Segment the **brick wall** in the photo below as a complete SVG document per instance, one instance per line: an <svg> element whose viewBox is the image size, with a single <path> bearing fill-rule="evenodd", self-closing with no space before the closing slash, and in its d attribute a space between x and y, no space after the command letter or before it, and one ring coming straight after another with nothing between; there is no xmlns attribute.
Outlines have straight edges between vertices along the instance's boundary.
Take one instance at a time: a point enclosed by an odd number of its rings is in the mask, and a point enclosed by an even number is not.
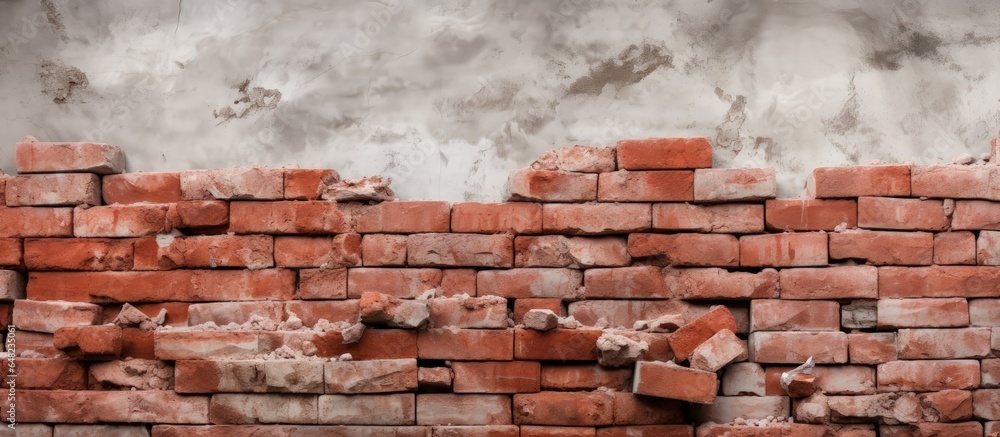
<svg viewBox="0 0 1000 437"><path fill-rule="evenodd" d="M509 202L496 204L397 201L381 177L344 181L332 170L249 168L123 174L124 156L115 146L85 143L44 143L28 137L16 146L17 175L0 178L0 291L9 362L13 360L16 428L24 435L285 436L628 436L982 436L1000 429L1000 165L882 165L815 169L805 199L776 199L773 169L712 169L712 150L705 138L624 140L614 148L569 147L546 153L528 169L511 173ZM782 382L782 375L812 357L816 368Z"/></svg>

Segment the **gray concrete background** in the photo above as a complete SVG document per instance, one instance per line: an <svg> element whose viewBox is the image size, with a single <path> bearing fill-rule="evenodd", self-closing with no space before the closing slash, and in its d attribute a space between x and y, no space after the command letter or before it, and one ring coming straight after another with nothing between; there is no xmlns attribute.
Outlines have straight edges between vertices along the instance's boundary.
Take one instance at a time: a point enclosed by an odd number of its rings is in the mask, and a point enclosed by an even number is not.
<svg viewBox="0 0 1000 437"><path fill-rule="evenodd" d="M346 178L387 173L399 198L500 201L508 170L526 166L545 150L571 144L612 145L617 139L662 136L708 136L714 145L716 167L775 166L782 197L799 195L811 167L885 161L926 163L947 162L956 155L985 153L1000 124L1000 2L939 0L835 1L639 1L529 0L321 1L0 0L0 145L0 169L13 171L13 144L24 135L50 140L110 142L125 148L131 172L255 165L335 168Z"/></svg>

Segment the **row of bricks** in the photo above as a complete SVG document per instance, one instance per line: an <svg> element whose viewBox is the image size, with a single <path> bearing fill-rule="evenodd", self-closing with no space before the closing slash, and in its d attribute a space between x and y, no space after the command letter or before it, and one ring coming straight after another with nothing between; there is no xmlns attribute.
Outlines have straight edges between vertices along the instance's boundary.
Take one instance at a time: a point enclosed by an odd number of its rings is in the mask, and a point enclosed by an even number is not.
<svg viewBox="0 0 1000 437"><path fill-rule="evenodd" d="M832 234L776 234L738 237L722 234L630 234L627 238L611 236L593 237L485 235L469 234L340 234L333 236L210 235L188 236L163 235L137 238L0 238L0 266L19 267L37 271L161 270L183 268L242 267L252 269L275 267L307 268L314 267L330 268L368 266L541 267L571 267L575 268L628 266L636 258L650 258L653 262L678 267L744 267L824 265L832 260L865 260L872 265L1000 265L1000 231L980 231L978 239L972 232L949 232L945 233L852 231ZM439 253L444 245L452 250L446 254Z"/></svg>
<svg viewBox="0 0 1000 437"><path fill-rule="evenodd" d="M764 204L735 204L701 205L684 203L558 204L519 203L457 203L453 206L441 201L394 201L369 205L318 201L230 202L213 200L152 204L113 205L89 207L0 207L0 223L11 226L0 235L8 237L135 237L167 232L174 228L225 228L234 233L296 234L373 233L505 233L531 234L546 233L589 235L615 234L656 230L747 234L782 230L811 231L859 228L878 230L938 231L949 230L1000 230L995 218L1000 209L1000 202L972 200L941 200L879 197L863 197L856 200L810 200L788 199L769 200Z"/></svg>
<svg viewBox="0 0 1000 437"><path fill-rule="evenodd" d="M940 266L918 267L839 266L807 268L766 269L756 273L710 268L675 269L652 266L595 269L529 268L503 270L359 268L326 270L322 269L202 270L180 270L133 272L29 272L26 287L21 273L0 269L0 294L8 299L28 297L33 300L88 301L98 303L122 302L291 300L298 299L330 299L357 298L365 291L375 291L403 298L412 298L439 287L445 290L440 295L462 294L510 298L601 299L766 299L779 297L792 300L978 297L995 297L1000 284L1000 266Z"/></svg>

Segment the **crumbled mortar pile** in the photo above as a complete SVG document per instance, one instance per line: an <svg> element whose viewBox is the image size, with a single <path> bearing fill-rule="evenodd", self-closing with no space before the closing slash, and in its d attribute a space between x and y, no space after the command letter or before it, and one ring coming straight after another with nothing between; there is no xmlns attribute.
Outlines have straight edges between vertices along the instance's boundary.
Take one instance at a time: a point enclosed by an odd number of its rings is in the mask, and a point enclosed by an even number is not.
<svg viewBox="0 0 1000 437"><path fill-rule="evenodd" d="M757 437L984 436L1000 433L1000 171L995 158L963 156L948 165L883 164L815 169L802 199L775 199L775 172L770 169L712 169L712 150L704 138L625 140L610 148L574 146L548 152L530 167L510 173L509 202L493 204L395 200L387 177L342 178L335 170L251 167L160 173L124 173L124 153L113 145L86 143L48 143L27 137L15 146L17 176L0 176L0 306L13 382L16 428L31 435L150 435L155 436L266 435L423 436ZM53 86L56 99L86 82L73 79Z"/></svg>

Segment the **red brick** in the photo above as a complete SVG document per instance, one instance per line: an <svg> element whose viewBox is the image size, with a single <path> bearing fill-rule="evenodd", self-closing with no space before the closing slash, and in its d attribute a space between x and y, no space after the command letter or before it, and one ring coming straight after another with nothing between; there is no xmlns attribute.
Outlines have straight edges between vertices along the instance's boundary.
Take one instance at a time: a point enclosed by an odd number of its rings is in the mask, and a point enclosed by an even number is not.
<svg viewBox="0 0 1000 437"><path fill-rule="evenodd" d="M347 220L335 202L317 201L237 202L231 202L230 209L230 232L241 234L263 233L268 234L331 234L349 231Z"/></svg>
<svg viewBox="0 0 1000 437"><path fill-rule="evenodd" d="M248 359L260 352L260 343L257 333L249 331L193 331L171 330L158 330L154 332L155 352L155 358L161 360L190 360L213 359Z"/></svg>
<svg viewBox="0 0 1000 437"><path fill-rule="evenodd" d="M669 338L670 345L678 362L686 360L697 346L710 338L716 333L724 329L736 332L737 330L735 319L729 309L724 306L717 306L705 314L678 329Z"/></svg>
<svg viewBox="0 0 1000 437"><path fill-rule="evenodd" d="M746 267L789 267L826 265L828 261L828 250L827 235L823 233L787 233L783 234L772 234L744 236L740 237L740 265Z"/></svg>
<svg viewBox="0 0 1000 437"><path fill-rule="evenodd" d="M24 258L25 266L30 270L130 270L133 266L133 244L132 240L109 239L56 238L54 239L25 239L24 244Z"/></svg>
<svg viewBox="0 0 1000 437"><path fill-rule="evenodd" d="M514 330L513 352L514 359L521 360L548 361L596 361L599 355L596 346L597 339L602 335L602 331L597 329L556 329L545 332L541 332L529 329L518 328Z"/></svg>
<svg viewBox="0 0 1000 437"><path fill-rule="evenodd" d="M463 297L457 298L438 298L428 301L431 319L430 327L438 328L451 326L466 329L504 329L508 327L508 315L507 300L496 296L474 297Z"/></svg>
<svg viewBox="0 0 1000 437"><path fill-rule="evenodd" d="M900 196L905 197L910 195L910 165L873 165L871 166L823 167L814 169L807 182L807 190L810 196L816 198L847 198L867 196Z"/></svg>
<svg viewBox="0 0 1000 437"><path fill-rule="evenodd" d="M317 361L296 361L288 360L274 361L252 360L228 360L222 361L200 360L178 360L175 364L175 392L188 394L195 393L238 392L255 393L324 393L323 375L324 363Z"/></svg>
<svg viewBox="0 0 1000 437"><path fill-rule="evenodd" d="M416 298L428 291L440 287L442 282L442 271L438 269L422 268L399 269L389 268L350 268L347 274L347 295L352 298L359 298L365 291L375 291L397 297L404 298Z"/></svg>
<svg viewBox="0 0 1000 437"><path fill-rule="evenodd" d="M698 305L677 299L663 300L588 300L573 302L568 305L568 314L585 325L592 326L601 318L606 319L610 326L632 327L638 320L652 320L664 315L678 315L682 323L689 323L698 317L708 312L710 308L706 305ZM738 333L747 331L747 329L733 331ZM750 318L746 312L746 319ZM745 327L749 326L747 321Z"/></svg>
<svg viewBox="0 0 1000 437"><path fill-rule="evenodd" d="M135 241L135 270L164 270L186 268L245 267L251 269L260 269L274 266L273 253L274 243L271 236L212 235L206 236L177 236L165 234L152 237L143 237Z"/></svg>
<svg viewBox="0 0 1000 437"><path fill-rule="evenodd" d="M951 297L995 297L1000 289L1000 268L993 266L930 266L928 267L880 267L878 277L879 298Z"/></svg>
<svg viewBox="0 0 1000 437"><path fill-rule="evenodd" d="M596 204L556 205L552 204L543 205L543 230L547 233L578 234L590 234L594 235L635 232L650 229L651 223L651 206L647 204L612 204L602 203Z"/></svg>
<svg viewBox="0 0 1000 437"><path fill-rule="evenodd" d="M538 170L556 170L586 173L600 173L614 170L616 150L613 146L603 148L572 145L544 152L536 161L531 164L530 168Z"/></svg>
<svg viewBox="0 0 1000 437"><path fill-rule="evenodd" d="M122 344L122 331L120 327L112 325L90 325L88 326L66 326L56 329L53 339L53 346L72 358L81 359L97 359L104 360L117 358L121 354Z"/></svg>
<svg viewBox="0 0 1000 437"><path fill-rule="evenodd" d="M516 394L513 398L513 413L514 423L522 425L596 426L613 424L614 402L613 395L606 392L596 391L594 392L545 392L526 394Z"/></svg>
<svg viewBox="0 0 1000 437"><path fill-rule="evenodd" d="M897 360L897 353L895 333L849 333L848 338L850 362L856 364L879 364Z"/></svg>
<svg viewBox="0 0 1000 437"><path fill-rule="evenodd" d="M945 423L922 422L917 424L892 426L886 425L880 425L879 430L880 436L889 437L955 437L978 436L983 434L983 425L979 422Z"/></svg>
<svg viewBox="0 0 1000 437"><path fill-rule="evenodd" d="M770 229L790 231L816 231L820 230L831 231L845 224L848 229L857 227L857 202L853 200L780 199L774 199L766 201L766 225Z"/></svg>
<svg viewBox="0 0 1000 437"><path fill-rule="evenodd" d="M559 171L521 169L512 171L509 176L507 186L509 193L508 199L512 201L574 202L597 201L598 183L598 175L594 174L578 173Z"/></svg>
<svg viewBox="0 0 1000 437"><path fill-rule="evenodd" d="M525 425L520 428L520 437L596 437L596 429L592 427L549 426L541 426Z"/></svg>
<svg viewBox="0 0 1000 437"><path fill-rule="evenodd" d="M725 368L722 375L721 388L720 393L725 396L765 396L765 373L763 368L760 364L748 362L742 362L740 363L734 363Z"/></svg>
<svg viewBox="0 0 1000 437"><path fill-rule="evenodd" d="M616 425L641 425L664 424L677 424L685 422L683 411L684 407L683 402L654 397L649 397L626 392L615 392L614 397L614 419Z"/></svg>
<svg viewBox="0 0 1000 437"><path fill-rule="evenodd" d="M295 314L301 320L304 326L309 327L314 326L320 319L324 319L330 322L344 322L353 323L357 321L359 316L359 301L353 300L315 301L289 301L285 302L285 315Z"/></svg>
<svg viewBox="0 0 1000 437"><path fill-rule="evenodd" d="M381 234L368 234L363 236L361 243L362 262L364 266L402 266L406 264L406 247L407 237L403 235Z"/></svg>
<svg viewBox="0 0 1000 437"><path fill-rule="evenodd" d="M319 424L375 425L413 425L416 421L415 413L416 409L416 396L411 393L400 393L396 394L348 395L322 395L318 397L318 408ZM356 434L361 431L345 431ZM319 435L328 435L319 430Z"/></svg>
<svg viewBox="0 0 1000 437"><path fill-rule="evenodd" d="M188 396L180 395L168 390L115 391L26 390L17 392L18 405L17 418L19 422L77 423L182 423L203 424L209 423L209 398L204 396Z"/></svg>
<svg viewBox="0 0 1000 437"><path fill-rule="evenodd" d="M155 338L154 331L144 331L138 328L127 328L122 328L122 342L121 359L130 358L149 360L156 360L155 347Z"/></svg>
<svg viewBox="0 0 1000 437"><path fill-rule="evenodd" d="M776 175L773 168L720 169L700 169L695 171L694 182L694 200L701 202L734 201L759 200L774 198L776 194Z"/></svg>
<svg viewBox="0 0 1000 437"><path fill-rule="evenodd" d="M977 250L976 255L978 265L1000 265L1000 231L985 231L980 231L976 243Z"/></svg>
<svg viewBox="0 0 1000 437"><path fill-rule="evenodd" d="M735 267L739 265L740 249L740 242L735 236L722 234L697 234L693 233L669 234L649 234L638 233L628 235L628 253L634 257L656 257L657 261L674 266L713 267Z"/></svg>
<svg viewBox="0 0 1000 437"><path fill-rule="evenodd" d="M969 302L969 312L971 325L976 326L1000 326L1000 299L974 299Z"/></svg>
<svg viewBox="0 0 1000 437"><path fill-rule="evenodd" d="M464 202L453 204L451 215L451 231L458 233L499 233L512 232L518 234L529 234L542 233L542 208L540 204L520 202L504 203L486 203Z"/></svg>
<svg viewBox="0 0 1000 437"><path fill-rule="evenodd" d="M763 233L765 212L764 205L756 204L735 204L695 205L684 203L660 203L652 205L652 228L658 230L723 233Z"/></svg>
<svg viewBox="0 0 1000 437"><path fill-rule="evenodd" d="M713 372L708 372L679 366L670 362L663 363L655 362L638 362L636 365L633 388L634 393L644 395L704 404L710 404L715 400L718 389L717 375Z"/></svg>
<svg viewBox="0 0 1000 437"><path fill-rule="evenodd" d="M327 186L340 180L340 176L335 170L329 169L283 169L283 189L284 199L289 200L315 200L320 199L321 194Z"/></svg>
<svg viewBox="0 0 1000 437"><path fill-rule="evenodd" d="M859 365L818 365L813 370L815 388L828 395L863 395L876 393L876 367ZM767 396L786 396L787 392L781 385L780 379L783 372L787 372L795 368L794 366L768 366L766 376Z"/></svg>
<svg viewBox="0 0 1000 437"><path fill-rule="evenodd" d="M934 234L933 260L934 264L943 265L972 265L976 264L976 237L972 232L964 231L956 231Z"/></svg>
<svg viewBox="0 0 1000 437"><path fill-rule="evenodd" d="M545 309L553 311L557 316L565 316L565 310L562 305L562 299L556 298L523 298L514 300L513 315L515 324L521 324L525 313L533 309Z"/></svg>
<svg viewBox="0 0 1000 437"><path fill-rule="evenodd" d="M690 425L632 425L628 426L620 426L600 428L597 432L596 437L694 437L694 427Z"/></svg>
<svg viewBox="0 0 1000 437"><path fill-rule="evenodd" d="M280 302L258 301L254 302L214 302L188 305L188 324L193 326L211 322L221 326L232 323L241 324L248 322L253 318L259 318L273 321L275 325L284 319L284 305Z"/></svg>
<svg viewBox="0 0 1000 437"><path fill-rule="evenodd" d="M595 390L603 387L617 391L623 391L630 390L630 383L633 372L631 368L612 369L593 364L572 364L562 365L545 363L541 368L541 389L548 390L568 391Z"/></svg>
<svg viewBox="0 0 1000 437"><path fill-rule="evenodd" d="M452 384L453 376L451 368L447 367L420 367L418 370L418 389L423 392L450 392L452 389Z"/></svg>
<svg viewBox="0 0 1000 437"><path fill-rule="evenodd" d="M712 164L712 150L707 138L701 137L693 138L660 138L620 140L617 144L617 164L619 169L633 170L703 168L710 168Z"/></svg>
<svg viewBox="0 0 1000 437"><path fill-rule="evenodd" d="M968 199L980 199L995 200L1000 199L1000 194L993 185L992 181L996 181L998 168L994 166L936 165L913 166L911 188L913 197Z"/></svg>
<svg viewBox="0 0 1000 437"><path fill-rule="evenodd" d="M982 358L991 355L991 328L962 328L960 329L898 329L897 334L897 346L900 359L943 359Z"/></svg>
<svg viewBox="0 0 1000 437"><path fill-rule="evenodd" d="M137 204L135 205L122 205L86 207L76 207L73 212L73 234L77 237L137 237L168 232L174 227L168 217L168 205L160 204Z"/></svg>
<svg viewBox="0 0 1000 437"><path fill-rule="evenodd" d="M879 269L871 266L836 266L838 267L783 269L779 273L780 293L782 299L862 299L869 298L874 299L879 297L880 284Z"/></svg>
<svg viewBox="0 0 1000 437"><path fill-rule="evenodd" d="M745 342L737 337L732 331L724 329L714 335L694 349L689 358L690 367L695 369L716 372L732 362L745 361L748 357L747 348Z"/></svg>
<svg viewBox="0 0 1000 437"><path fill-rule="evenodd" d="M283 269L268 269L255 271L237 270L182 270L155 272L37 272L30 273L27 294L30 299L105 302L158 302L168 300L186 302L232 300L289 300L295 295L295 271Z"/></svg>
<svg viewBox="0 0 1000 437"><path fill-rule="evenodd" d="M89 386L91 390L174 390L174 374L175 366L162 361L142 359L127 359L104 362L94 362L89 365Z"/></svg>
<svg viewBox="0 0 1000 437"><path fill-rule="evenodd" d="M480 425L478 426L436 426L425 428L427 434L414 435L414 437L455 437L520 437L520 428L515 425ZM416 432L419 428L409 426L408 431ZM384 437L396 437L388 435Z"/></svg>
<svg viewBox="0 0 1000 437"><path fill-rule="evenodd" d="M274 239L274 261L278 267L308 267L331 268L357 266L361 265L362 256L361 247L361 236L357 234L341 234L331 237L279 236Z"/></svg>
<svg viewBox="0 0 1000 437"><path fill-rule="evenodd" d="M659 298L666 297L666 287L661 269L653 266L634 266L632 267L589 269L584 271L584 281L586 298Z"/></svg>
<svg viewBox="0 0 1000 437"><path fill-rule="evenodd" d="M509 361L513 359L514 353L514 330L495 330L453 329L445 328L443 329L428 329L420 331L417 337L418 358L425 359L470 361Z"/></svg>
<svg viewBox="0 0 1000 437"><path fill-rule="evenodd" d="M983 201L973 200L959 200L955 202L955 209L952 217L951 230L1000 230L1000 219L996 219L1000 213L1000 202Z"/></svg>
<svg viewBox="0 0 1000 437"><path fill-rule="evenodd" d="M0 304L0 329L6 330L11 323L12 319L13 307L14 306L13 301Z"/></svg>
<svg viewBox="0 0 1000 437"><path fill-rule="evenodd" d="M210 422L218 424L292 423L305 424L317 424L317 396L293 395L231 394L217 394L212 396L209 414Z"/></svg>
<svg viewBox="0 0 1000 437"><path fill-rule="evenodd" d="M356 231L362 233L427 233L450 232L450 216L451 212L449 203L444 201L392 201L369 205L350 204L345 210L352 218Z"/></svg>
<svg viewBox="0 0 1000 437"><path fill-rule="evenodd" d="M864 261L872 265L929 265L933 263L932 255L936 255L934 246L935 234L924 232L903 232L855 230L829 234L829 254L831 259L855 259Z"/></svg>
<svg viewBox="0 0 1000 437"><path fill-rule="evenodd" d="M751 331L840 331L840 305L833 301L813 301L766 300L762 299L751 301Z"/></svg>
<svg viewBox="0 0 1000 437"><path fill-rule="evenodd" d="M600 266L621 266L628 265L630 261L627 251L626 240L619 237L568 237L557 235L545 236L520 236L515 238L515 267L572 267L576 268Z"/></svg>
<svg viewBox="0 0 1000 437"><path fill-rule="evenodd" d="M348 295L348 274L347 269L300 269L298 272L298 297L302 299L345 299Z"/></svg>
<svg viewBox="0 0 1000 437"><path fill-rule="evenodd" d="M323 375L320 380L325 380L326 393L334 393L353 394L416 391L418 382L417 375L417 361L413 359L388 359L380 360L333 362L322 363Z"/></svg>
<svg viewBox="0 0 1000 437"><path fill-rule="evenodd" d="M205 170L192 170L181 172L180 177L180 182L182 197L186 200L236 199L243 200L275 200L283 198L284 181L282 169L261 167L244 167L240 168L225 168Z"/></svg>
<svg viewBox="0 0 1000 437"><path fill-rule="evenodd" d="M30 136L25 136L16 145L16 168L19 173L82 172L100 174L110 174L123 172L125 167L125 157L121 150L116 146L101 143L79 142L41 142Z"/></svg>
<svg viewBox="0 0 1000 437"><path fill-rule="evenodd" d="M636 172L624 171L600 173L598 188L598 200L604 202L645 202L668 201L694 201L693 189L694 185L694 173L690 171L640 171Z"/></svg>
<svg viewBox="0 0 1000 437"><path fill-rule="evenodd" d="M0 238L0 267L20 267L23 263L23 246L22 239L14 238Z"/></svg>
<svg viewBox="0 0 1000 437"><path fill-rule="evenodd" d="M505 395L483 394L445 394L418 394L416 400L416 424L421 425L506 425L511 424L511 398Z"/></svg>
<svg viewBox="0 0 1000 437"><path fill-rule="evenodd" d="M12 320L18 330L53 333L60 327L69 326L93 325L101 322L101 306L87 303L54 301L50 302L27 300L15 300L14 305Z"/></svg>
<svg viewBox="0 0 1000 437"><path fill-rule="evenodd" d="M367 292L362 294L359 302L360 322L370 326L387 326L401 328L420 329L428 325L430 318L429 306L426 300L405 300L376 292Z"/></svg>
<svg viewBox="0 0 1000 437"><path fill-rule="evenodd" d="M359 342L352 344L343 344L343 334L339 331L312 332L308 331L291 331L261 332L260 345L260 351L265 353L277 350L283 346L287 346L295 350L302 350L304 341L311 341L317 350L316 356L325 358L338 357L346 353L351 355L354 360L394 359L417 358L417 334L413 330L401 329L371 329L366 331Z"/></svg>
<svg viewBox="0 0 1000 437"><path fill-rule="evenodd" d="M182 200L180 184L180 172L162 172L146 173L140 172L106 176L102 178L102 196L105 204L127 204L147 202L156 203L167 203L178 202Z"/></svg>
<svg viewBox="0 0 1000 437"><path fill-rule="evenodd" d="M455 393L531 393L540 391L540 377L541 368L539 362L523 361L513 361L509 362L457 362L453 364Z"/></svg>
<svg viewBox="0 0 1000 437"><path fill-rule="evenodd" d="M63 206L86 205L101 205L100 179L97 175L89 174L67 174L45 174L8 177L6 181L6 205L11 206Z"/></svg>
<svg viewBox="0 0 1000 437"><path fill-rule="evenodd" d="M937 391L949 389L957 389L962 390L976 388L980 385L981 378L978 360L919 360L915 361L895 361L879 364L877 370L878 392L912 391Z"/></svg>
<svg viewBox="0 0 1000 437"><path fill-rule="evenodd" d="M452 266L475 267L513 267L513 236L500 234L493 235L471 234L414 234L409 236L407 244L407 258L409 266Z"/></svg>
<svg viewBox="0 0 1000 437"><path fill-rule="evenodd" d="M917 298L915 299L881 299L877 303L878 328L938 327L961 327L969 325L970 317L969 302L963 298Z"/></svg>
<svg viewBox="0 0 1000 437"><path fill-rule="evenodd" d="M87 390L87 368L83 362L71 359L59 358L55 359L45 358L31 358L22 356L14 359L14 368L9 367L9 358L3 359L0 363L7 374L16 374L15 378L6 377L3 381L3 388L9 388L9 381L14 378L15 384L15 391L23 389L68 390Z"/></svg>
<svg viewBox="0 0 1000 437"><path fill-rule="evenodd" d="M170 208L168 212L168 218L175 228L191 228L195 229L214 228L225 228L229 223L229 203L225 201L210 200L208 201L185 201L170 204Z"/></svg>
<svg viewBox="0 0 1000 437"><path fill-rule="evenodd" d="M73 235L73 209L67 208L24 207L12 208L0 207L0 237L4 238L15 237L65 237Z"/></svg>
<svg viewBox="0 0 1000 437"><path fill-rule="evenodd" d="M749 338L750 360L759 363L792 364L803 364L811 355L817 364L846 363L848 360L848 345L846 333L840 332L776 332L758 331L751 334Z"/></svg>
<svg viewBox="0 0 1000 437"><path fill-rule="evenodd" d="M976 417L988 420L1000 420L1000 390L994 389L981 389L973 392L973 399L974 413Z"/></svg>
<svg viewBox="0 0 1000 437"><path fill-rule="evenodd" d="M666 288L666 294L662 297L686 299L765 299L778 297L778 272L773 269L765 269L757 273L743 272L732 272L719 268L707 268L701 269L689 268L675 269L670 268L662 270Z"/></svg>
<svg viewBox="0 0 1000 437"><path fill-rule="evenodd" d="M441 285L438 291L438 296L456 296L464 294L472 296L476 296L477 280L477 274L475 269L443 269L442 274Z"/></svg>
<svg viewBox="0 0 1000 437"><path fill-rule="evenodd" d="M945 212L944 206L941 200L902 199L898 198L874 197L863 197L858 199L858 226L862 228L898 230L921 230L934 231L945 230L949 225L949 220Z"/></svg>
<svg viewBox="0 0 1000 437"><path fill-rule="evenodd" d="M507 298L555 298L570 299L578 297L582 294L580 288L583 283L583 274L580 270L552 268L525 268L508 270L485 270L477 272L477 295L482 296L499 296Z"/></svg>

